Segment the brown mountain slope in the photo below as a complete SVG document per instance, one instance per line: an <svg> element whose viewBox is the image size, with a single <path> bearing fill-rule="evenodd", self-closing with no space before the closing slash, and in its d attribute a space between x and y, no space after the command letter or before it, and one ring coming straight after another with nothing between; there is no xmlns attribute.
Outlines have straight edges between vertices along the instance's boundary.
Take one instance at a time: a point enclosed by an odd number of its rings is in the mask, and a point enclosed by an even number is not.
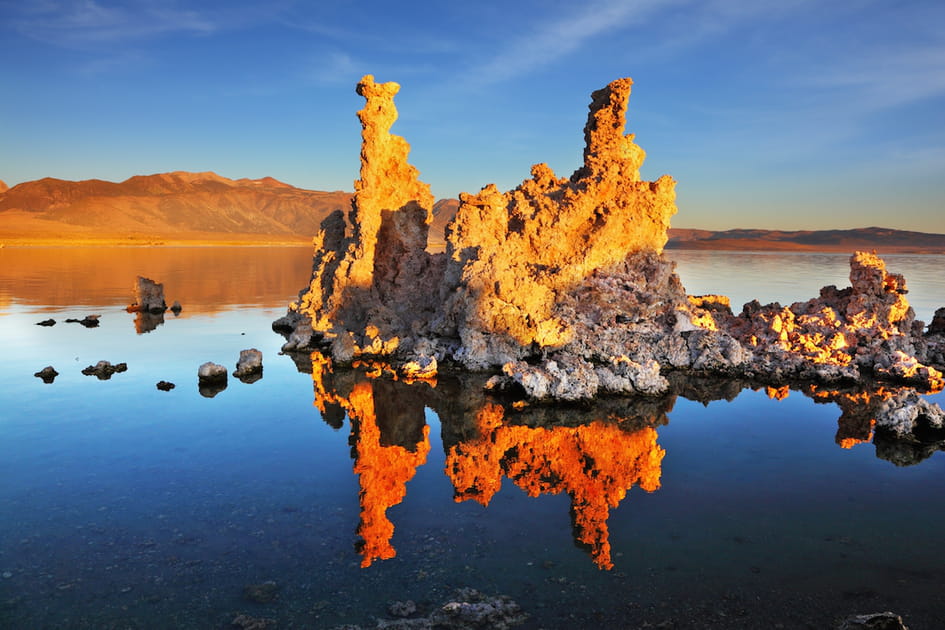
<svg viewBox="0 0 945 630"><path fill-rule="evenodd" d="M146 241L219 242L308 242L316 232L321 221L335 209L348 210L351 193L313 191L296 188L271 178L233 180L211 173L174 172L162 174L132 177L120 183L99 180L69 181L47 178L20 184L0 194L0 239L6 242L78 241L91 240L134 242Z"/></svg>
<svg viewBox="0 0 945 630"><path fill-rule="evenodd" d="M945 253L945 234L938 234L890 229L877 227L855 229L808 231L791 231L740 229L716 232L690 229L670 229L667 249L732 250L850 252L857 250L875 250L880 253Z"/></svg>

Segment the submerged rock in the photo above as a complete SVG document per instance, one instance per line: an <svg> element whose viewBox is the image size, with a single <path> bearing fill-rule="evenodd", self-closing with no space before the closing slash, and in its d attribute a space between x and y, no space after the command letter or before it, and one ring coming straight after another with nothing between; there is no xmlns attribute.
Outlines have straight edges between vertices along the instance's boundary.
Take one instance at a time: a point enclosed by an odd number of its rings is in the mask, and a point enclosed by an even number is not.
<svg viewBox="0 0 945 630"><path fill-rule="evenodd" d="M156 388L161 391L169 391L175 388L176 386L174 383L162 380L156 384Z"/></svg>
<svg viewBox="0 0 945 630"><path fill-rule="evenodd" d="M37 325L45 327L50 327L55 325L56 324L56 320L51 318L35 323Z"/></svg>
<svg viewBox="0 0 945 630"><path fill-rule="evenodd" d="M122 363L112 364L108 361L102 360L97 363L93 366L88 366L82 370L82 374L87 375L94 375L100 380L109 380L113 374L127 371L127 364L123 362Z"/></svg>
<svg viewBox="0 0 945 630"><path fill-rule="evenodd" d="M277 599L279 589L277 583L273 581L267 581L259 584L251 584L244 587L242 595L243 599L256 603L271 603Z"/></svg>
<svg viewBox="0 0 945 630"><path fill-rule="evenodd" d="M46 366L41 370L35 373L34 372L34 376L42 379L44 383L49 384L53 383L55 378L60 374L51 366Z"/></svg>
<svg viewBox="0 0 945 630"><path fill-rule="evenodd" d="M275 619L269 618L259 618L244 614L239 614L230 622L232 627L242 630L266 630L277 627L277 623Z"/></svg>
<svg viewBox="0 0 945 630"><path fill-rule="evenodd" d="M361 174L348 216L339 211L325 219L316 237L311 283L272 328L287 337L283 352L324 350L340 365L381 358L406 374L432 375L431 363L501 373L490 385L496 390L520 387L531 399L582 400L605 394L659 395L669 389L665 373L682 370L759 380L778 386L799 380L826 383L856 382L868 376L929 389L942 389L945 355L945 308L924 336L907 301L904 277L886 271L885 263L873 254L858 252L851 257L850 288L825 287L817 298L787 306L750 302L735 316L725 296L688 296L663 250L671 216L676 212L674 182L668 175L647 183L638 175L646 153L624 132L631 79L619 79L592 94L585 132L584 164L567 178L559 178L545 163L532 166L531 178L505 194L490 184L474 195L462 193L455 217L445 227L446 252L432 255L426 249L434 199L408 160L409 144L389 131L398 114L392 100L400 86L364 77L356 89L368 102L358 114L362 125Z"/></svg>
<svg viewBox="0 0 945 630"><path fill-rule="evenodd" d="M376 625L370 626L344 625L335 630L366 630L367 628L413 630L467 630L484 629L506 630L520 625L526 621L528 617L514 600L506 596L487 596L472 588L459 588L451 599L438 606L428 616L415 618L402 618L391 620L378 619Z"/></svg>

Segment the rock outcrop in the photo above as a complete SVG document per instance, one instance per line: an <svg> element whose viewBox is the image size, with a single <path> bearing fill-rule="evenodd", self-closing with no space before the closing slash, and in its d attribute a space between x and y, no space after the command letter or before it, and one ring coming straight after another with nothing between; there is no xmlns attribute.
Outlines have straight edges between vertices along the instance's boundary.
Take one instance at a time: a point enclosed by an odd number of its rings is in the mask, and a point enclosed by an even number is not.
<svg viewBox="0 0 945 630"><path fill-rule="evenodd" d="M361 174L347 219L339 210L325 220L317 234L311 284L272 327L288 337L283 351L323 349L340 365L380 359L432 378L443 365L500 373L489 387L522 392L530 399L584 400L603 394L659 394L668 390L667 372L685 370L764 380L775 386L799 380L833 383L859 380L865 376L932 389L941 388L945 324L934 324L925 336L906 299L905 279L886 271L883 260L860 251L851 258L850 288L825 287L818 298L790 305L748 303L736 317L724 296L688 296L664 250L670 217L676 212L674 182L668 175L647 183L638 175L645 154L624 131L631 79L618 79L592 95L585 132L584 164L568 178L559 178L545 163L532 166L532 177L505 194L490 184L476 194L461 194L459 207L445 229L445 252L433 254L426 251L434 204L428 187L407 162L408 144L389 130L397 115L392 101L400 86L365 76L357 88L368 103L358 114L362 124Z"/></svg>
<svg viewBox="0 0 945 630"><path fill-rule="evenodd" d="M251 349L241 350L239 358L233 376L245 383L252 383L261 379L263 371L262 352L252 347Z"/></svg>
<svg viewBox="0 0 945 630"><path fill-rule="evenodd" d="M164 288L162 283L158 283L148 278L138 276L136 280L134 291L135 295L135 301L126 309L130 312L145 312L153 314L159 314L165 312L167 308L164 295Z"/></svg>
<svg viewBox="0 0 945 630"><path fill-rule="evenodd" d="M34 374L34 376L41 379L45 384L49 384L53 383L55 379L59 374L53 366L47 366L42 369Z"/></svg>
<svg viewBox="0 0 945 630"><path fill-rule="evenodd" d="M82 374L87 375L94 375L100 380L108 380L116 373L121 373L127 371L127 364L124 362L113 364L105 360L101 360L94 365L90 365L82 370Z"/></svg>

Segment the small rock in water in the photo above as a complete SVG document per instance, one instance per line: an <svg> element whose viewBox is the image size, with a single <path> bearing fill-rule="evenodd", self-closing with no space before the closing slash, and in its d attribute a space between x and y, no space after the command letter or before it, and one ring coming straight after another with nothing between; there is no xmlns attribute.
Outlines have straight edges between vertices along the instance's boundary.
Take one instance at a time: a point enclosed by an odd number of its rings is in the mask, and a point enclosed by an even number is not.
<svg viewBox="0 0 945 630"><path fill-rule="evenodd" d="M89 315L80 320L73 318L69 318L64 321L67 323L78 323L82 325L87 328L91 328L98 327L100 323L99 320L101 316L97 314Z"/></svg>
<svg viewBox="0 0 945 630"><path fill-rule="evenodd" d="M227 379L227 372L224 366L211 362L207 362L198 367L198 378L201 383L225 382Z"/></svg>
<svg viewBox="0 0 945 630"><path fill-rule="evenodd" d="M156 388L161 391L169 391L175 388L175 384L167 381L161 380L156 384Z"/></svg>
<svg viewBox="0 0 945 630"><path fill-rule="evenodd" d="M276 599L278 595L278 585L273 581L267 581L260 584L253 584L245 586L242 593L243 599L257 603L270 603Z"/></svg>
<svg viewBox="0 0 945 630"><path fill-rule="evenodd" d="M47 327L56 325L56 320L50 318L39 322L38 321L36 325Z"/></svg>
<svg viewBox="0 0 945 630"><path fill-rule="evenodd" d="M175 315L180 315L178 314L182 311L182 307L180 303L180 302L175 300L173 304L170 309Z"/></svg>
<svg viewBox="0 0 945 630"><path fill-rule="evenodd" d="M89 366L82 370L83 375L94 375L100 380L109 380L113 374L127 371L127 364L123 362L112 365L109 361L102 360L93 366Z"/></svg>
<svg viewBox="0 0 945 630"><path fill-rule="evenodd" d="M44 383L49 384L53 382L55 378L59 373L51 366L46 366L41 370L35 373L34 372L34 376L42 379Z"/></svg>
<svg viewBox="0 0 945 630"><path fill-rule="evenodd" d="M208 398L212 398L227 387L227 371L224 366L210 362L206 362L199 367L198 372L198 388L201 395Z"/></svg>
<svg viewBox="0 0 945 630"><path fill-rule="evenodd" d="M262 364L262 353L254 348L242 350L233 375L245 383L252 383L262 378L263 365Z"/></svg>

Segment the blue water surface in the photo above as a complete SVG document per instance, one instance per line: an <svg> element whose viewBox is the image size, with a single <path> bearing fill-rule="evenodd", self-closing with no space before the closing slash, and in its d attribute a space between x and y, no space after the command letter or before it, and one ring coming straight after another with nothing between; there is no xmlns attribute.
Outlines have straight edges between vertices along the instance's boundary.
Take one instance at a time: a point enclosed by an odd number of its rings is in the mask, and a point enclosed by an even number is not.
<svg viewBox="0 0 945 630"><path fill-rule="evenodd" d="M732 400L670 400L665 417L637 418L627 432L652 427L662 458L658 490L631 487L606 520L614 568L603 571L576 538L567 491L530 496L507 477L488 506L461 500L445 471L449 451L471 420L442 401L403 421L429 426L430 453L406 484L406 497L387 509L396 556L362 567L359 539L361 480L353 472L356 437L350 417L334 429L316 408L313 377L278 352L283 340L269 328L291 298L282 287L307 284L309 252L274 255L220 250L179 257L180 265L157 269L179 280L166 291L188 295L186 279L208 264L237 269L255 255L259 277L289 276L278 290L242 295L234 283L224 303L195 298L149 333L137 334L133 314L124 311L136 273L131 251L125 281L94 289L81 304L39 300L31 288L18 297L16 274L4 274L0 288L0 377L0 626L14 628L227 628L239 614L271 619L279 627L331 628L345 623L372 627L394 601L414 600L427 613L463 586L513 598L529 616L526 628L620 627L829 628L848 614L894 610L913 628L945 627L942 525L945 520L945 456L940 452L910 467L879 459L871 442L840 449L835 440L841 411L834 403L816 404L799 391L778 402L761 390L744 390ZM703 252L680 259L680 277L692 293L744 291L757 281L758 265ZM226 388L210 398L198 391L197 366L210 360L234 369L240 350L253 347L264 353L264 378L248 385L230 376ZM903 267L918 304L929 313L945 293L929 257ZM57 283L81 283L81 274L68 274L70 251L62 250L43 268L33 258L23 277L42 291ZM128 362L128 370L101 381L80 371L100 360ZM278 595L270 602L251 601L245 588L273 581ZM793 269L806 286L805 257L786 255L779 267ZM97 329L63 322L90 314L102 315ZM61 374L47 385L32 374L50 364ZM156 390L160 379L177 384L169 393ZM560 408L564 424L579 412ZM35 325L46 317L58 320L52 328ZM813 284L844 283L843 274Z"/></svg>

